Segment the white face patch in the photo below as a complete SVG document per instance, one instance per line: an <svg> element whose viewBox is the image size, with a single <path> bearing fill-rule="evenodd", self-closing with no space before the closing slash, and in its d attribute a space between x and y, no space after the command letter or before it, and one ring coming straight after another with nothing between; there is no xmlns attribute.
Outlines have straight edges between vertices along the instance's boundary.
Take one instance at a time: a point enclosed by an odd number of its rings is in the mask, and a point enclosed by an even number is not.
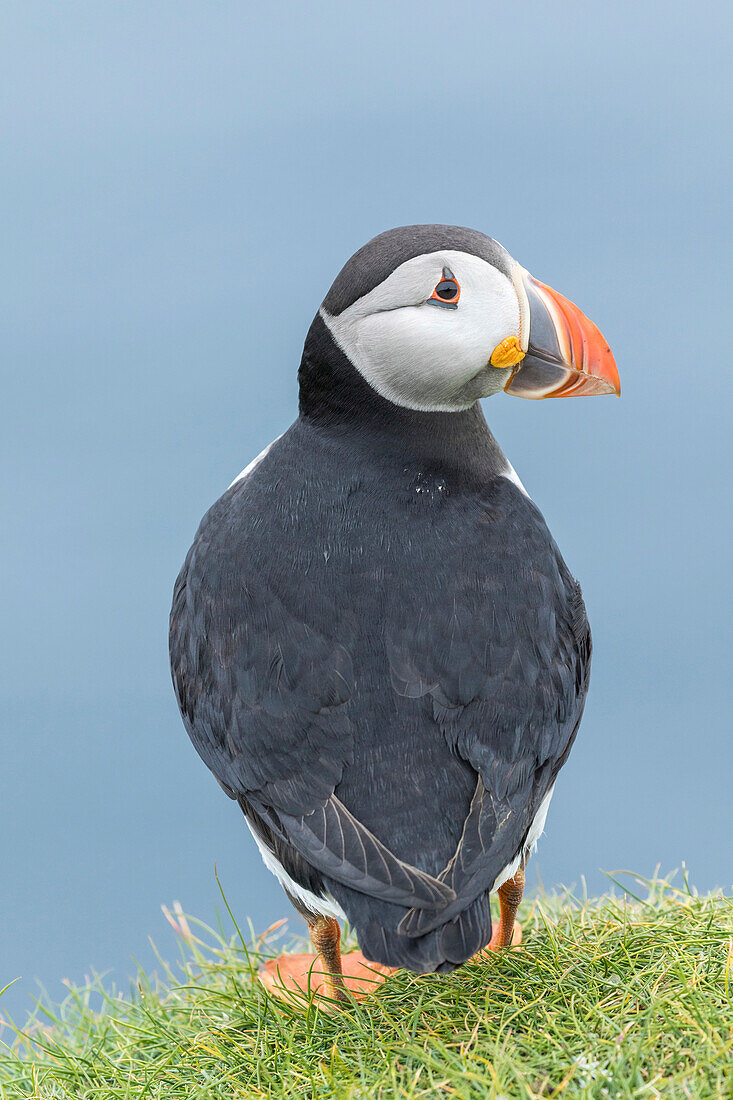
<svg viewBox="0 0 733 1100"><path fill-rule="evenodd" d="M320 313L338 345L375 391L396 404L424 411L454 411L470 407L477 399L502 390L512 374L512 368L498 369L489 365L492 352L504 339L514 336L521 339L520 301L513 281L483 259L457 250L443 250L414 258L396 268L385 281L335 317L322 309ZM445 309L427 301L441 279L444 266L450 270L461 288L457 309Z"/></svg>

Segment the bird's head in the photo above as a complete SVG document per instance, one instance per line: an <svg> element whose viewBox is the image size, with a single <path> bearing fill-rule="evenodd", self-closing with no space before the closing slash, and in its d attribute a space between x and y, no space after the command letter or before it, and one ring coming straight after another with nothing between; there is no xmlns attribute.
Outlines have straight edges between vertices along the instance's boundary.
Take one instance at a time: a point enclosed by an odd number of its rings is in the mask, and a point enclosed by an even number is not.
<svg viewBox="0 0 733 1100"><path fill-rule="evenodd" d="M470 407L479 399L501 391L532 399L576 395L619 394L621 385L613 356L599 329L570 301L532 277L496 241L477 231L454 226L420 225L396 228L375 237L349 259L324 299L319 315L339 348L372 389L395 405L422 411L456 411Z"/></svg>

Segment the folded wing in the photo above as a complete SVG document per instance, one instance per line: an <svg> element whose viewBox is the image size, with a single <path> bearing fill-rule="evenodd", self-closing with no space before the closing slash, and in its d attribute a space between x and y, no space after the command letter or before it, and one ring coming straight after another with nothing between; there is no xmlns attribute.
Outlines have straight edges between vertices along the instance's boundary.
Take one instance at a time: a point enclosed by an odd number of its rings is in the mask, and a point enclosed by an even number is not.
<svg viewBox="0 0 733 1100"><path fill-rule="evenodd" d="M354 890L406 907L433 908L445 906L454 898L452 888L395 856L334 794L346 766L354 760L354 732L347 712L355 681L350 655L354 625L327 595L304 594L297 580L274 591L266 570L247 551L246 543L228 538L230 527L216 512L225 505L220 501L204 520L175 586L170 628L170 643L173 679L184 722L194 746L231 798L244 796L273 831L322 873ZM233 489L222 501L230 506Z"/></svg>

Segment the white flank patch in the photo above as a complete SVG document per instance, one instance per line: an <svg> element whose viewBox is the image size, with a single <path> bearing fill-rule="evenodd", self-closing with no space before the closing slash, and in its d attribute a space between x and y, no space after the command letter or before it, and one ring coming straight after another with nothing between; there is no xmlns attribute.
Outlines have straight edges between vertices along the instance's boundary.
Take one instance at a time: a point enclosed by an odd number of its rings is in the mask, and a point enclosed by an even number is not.
<svg viewBox="0 0 733 1100"><path fill-rule="evenodd" d="M249 475L255 468L266 456L272 447L282 436L280 434L266 446L241 472L231 483L227 488L230 489Z"/></svg>
<svg viewBox="0 0 733 1100"><path fill-rule="evenodd" d="M539 807L529 831L525 845L525 849L528 855L534 850L544 830L550 803L554 792L554 783L543 799Z"/></svg>
<svg viewBox="0 0 733 1100"><path fill-rule="evenodd" d="M522 482L511 464L507 460L507 468L503 471L502 476L509 480L517 486L525 496L530 497Z"/></svg>
<svg viewBox="0 0 733 1100"><path fill-rule="evenodd" d="M549 807L554 791L554 783L543 799L528 832L524 847L516 856L497 876L491 890L495 891L516 873L523 859L527 860L535 848L544 830Z"/></svg>
<svg viewBox="0 0 733 1100"><path fill-rule="evenodd" d="M502 869L497 876L490 891L496 891L502 885L515 875L521 863L522 853L520 852L513 860Z"/></svg>
<svg viewBox="0 0 733 1100"><path fill-rule="evenodd" d="M283 887L294 897L303 903L308 910L316 914L344 920L347 916L335 900L329 896L319 897L295 882L287 873L271 851L258 836L249 821L245 818L247 825L256 843L266 867L278 880Z"/></svg>

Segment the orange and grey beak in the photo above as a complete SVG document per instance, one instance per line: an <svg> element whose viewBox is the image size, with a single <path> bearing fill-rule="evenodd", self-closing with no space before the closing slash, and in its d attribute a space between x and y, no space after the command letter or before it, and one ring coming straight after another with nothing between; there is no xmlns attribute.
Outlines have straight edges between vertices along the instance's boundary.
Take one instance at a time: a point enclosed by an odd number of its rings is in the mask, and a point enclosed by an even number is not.
<svg viewBox="0 0 733 1100"><path fill-rule="evenodd" d="M507 393L530 399L583 395L620 394L620 381L613 354L601 332L571 301L531 276L520 268L514 281L521 302L523 346L526 352L505 388Z"/></svg>

